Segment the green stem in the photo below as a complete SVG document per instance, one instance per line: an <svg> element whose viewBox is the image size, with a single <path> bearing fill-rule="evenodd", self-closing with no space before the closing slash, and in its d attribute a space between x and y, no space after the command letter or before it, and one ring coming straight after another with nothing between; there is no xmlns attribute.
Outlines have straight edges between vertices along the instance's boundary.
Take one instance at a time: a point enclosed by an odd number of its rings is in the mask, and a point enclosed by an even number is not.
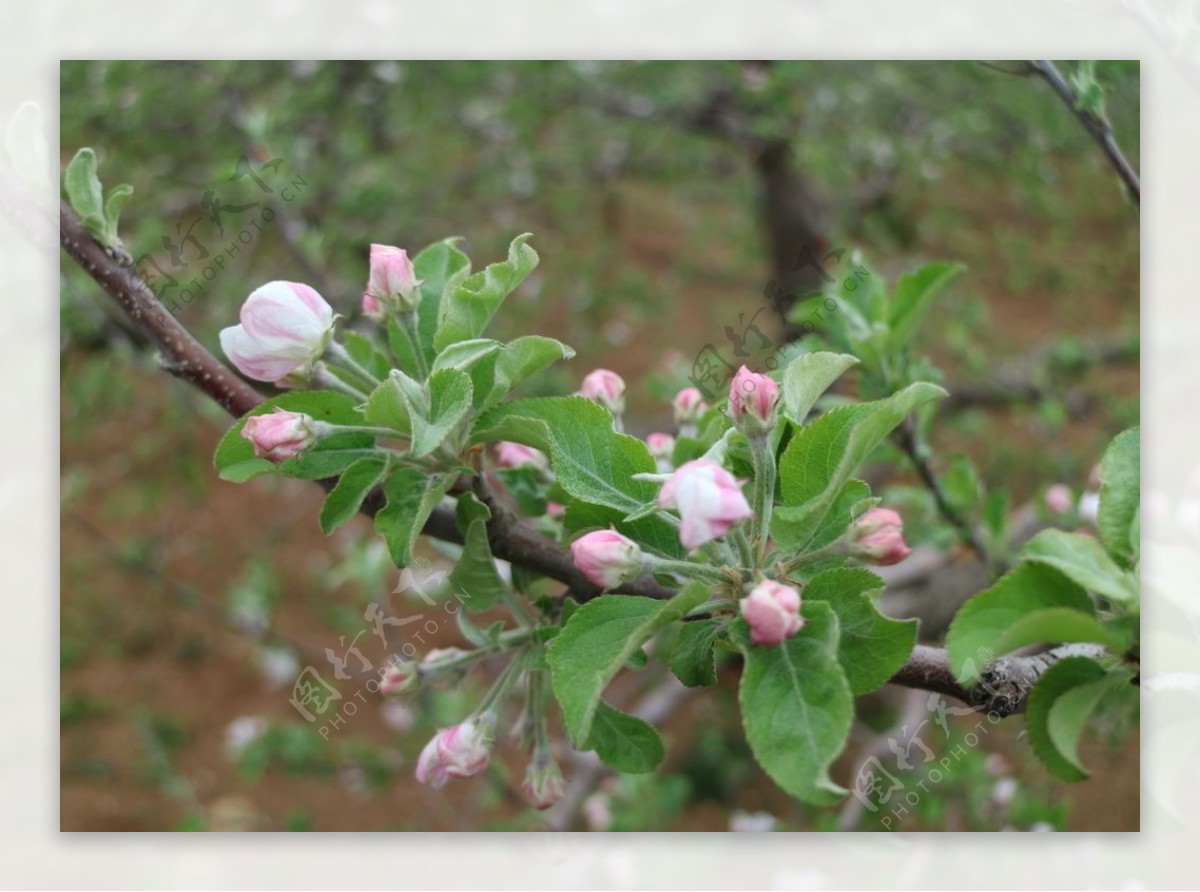
<svg viewBox="0 0 1200 892"><path fill-rule="evenodd" d="M750 436L749 441L754 470L753 509L751 540L754 547L755 569L761 569L765 560L773 505L776 469L768 435L764 433Z"/></svg>
<svg viewBox="0 0 1200 892"><path fill-rule="evenodd" d="M674 560L650 556L646 556L646 567L653 573L662 572L674 573L690 578L704 579L716 583L723 583L729 581L724 573L713 567L688 561Z"/></svg>
<svg viewBox="0 0 1200 892"><path fill-rule="evenodd" d="M421 344L417 326L417 315L414 310L397 312L397 318L400 328L404 333L409 344L413 359L416 380L424 381L427 377L429 371Z"/></svg>
<svg viewBox="0 0 1200 892"><path fill-rule="evenodd" d="M754 569L754 560L749 540L741 527L735 527L731 533L730 538L737 550L743 565L747 569Z"/></svg>
<svg viewBox="0 0 1200 892"><path fill-rule="evenodd" d="M364 401L368 400L368 394L361 390L342 380L324 368L318 368L314 376L314 381L318 384L333 390L337 390Z"/></svg>
<svg viewBox="0 0 1200 892"><path fill-rule="evenodd" d="M508 665L474 711L472 715L482 715L493 709L494 706L506 696L521 673L521 665L524 661L525 649L521 648L515 652Z"/></svg>
<svg viewBox="0 0 1200 892"><path fill-rule="evenodd" d="M369 384L372 390L381 383L380 379L358 363L341 344L331 342L328 349L329 355L336 360L345 369L356 375L363 381Z"/></svg>

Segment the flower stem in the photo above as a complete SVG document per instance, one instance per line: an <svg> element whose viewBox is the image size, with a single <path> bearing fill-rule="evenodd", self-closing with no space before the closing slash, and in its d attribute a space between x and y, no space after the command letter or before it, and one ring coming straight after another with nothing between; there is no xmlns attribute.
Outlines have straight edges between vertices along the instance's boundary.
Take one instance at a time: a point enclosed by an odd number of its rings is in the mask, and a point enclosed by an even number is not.
<svg viewBox="0 0 1200 892"><path fill-rule="evenodd" d="M773 505L776 469L769 436L765 433L748 436L754 471L753 512L751 534L751 542L754 548L755 568L760 570L765 560Z"/></svg>
<svg viewBox="0 0 1200 892"><path fill-rule="evenodd" d="M420 340L417 325L417 315L414 310L397 312L397 320L401 329L404 333L411 349L414 366L415 377L423 382L427 377L429 372Z"/></svg>
<svg viewBox="0 0 1200 892"><path fill-rule="evenodd" d="M328 349L329 355L336 360L345 369L349 371L370 385L372 390L381 383L380 379L358 363L340 343L331 342Z"/></svg>
<svg viewBox="0 0 1200 892"><path fill-rule="evenodd" d="M690 578L701 579L717 583L723 583L729 581L726 575L713 567L688 561L675 560L650 556L646 556L646 567L653 573L663 572L672 573Z"/></svg>
<svg viewBox="0 0 1200 892"><path fill-rule="evenodd" d="M368 397L367 393L342 380L323 367L319 367L314 375L314 379L318 384L333 390L337 390L358 399L366 401Z"/></svg>
<svg viewBox="0 0 1200 892"><path fill-rule="evenodd" d="M523 646L515 652L508 665L502 673L476 709L472 715L480 715L491 711L509 692L511 688L521 674L526 650Z"/></svg>

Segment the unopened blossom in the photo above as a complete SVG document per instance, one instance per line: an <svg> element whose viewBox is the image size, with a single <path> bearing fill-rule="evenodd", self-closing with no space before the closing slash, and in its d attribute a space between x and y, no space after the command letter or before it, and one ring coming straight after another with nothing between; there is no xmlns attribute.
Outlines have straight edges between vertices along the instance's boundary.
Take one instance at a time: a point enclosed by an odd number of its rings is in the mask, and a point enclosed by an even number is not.
<svg viewBox="0 0 1200 892"><path fill-rule="evenodd" d="M506 441L497 442L495 447L497 463L500 467L510 469L530 465L544 471L548 467L548 463L545 455L541 451L522 444Z"/></svg>
<svg viewBox="0 0 1200 892"><path fill-rule="evenodd" d="M386 312L380 301L368 292L364 292L362 299L362 311L364 316L369 319L376 322L380 322L384 320L386 316Z"/></svg>
<svg viewBox="0 0 1200 892"><path fill-rule="evenodd" d="M750 517L752 511L735 478L715 461L703 458L687 462L675 471L660 489L657 503L660 508L673 508L678 510L681 518L680 542L690 551L725 534L735 524Z"/></svg>
<svg viewBox="0 0 1200 892"><path fill-rule="evenodd" d="M564 780L558 765L549 752L537 751L529 765L521 788L522 796L534 807L541 810L550 808L562 798L565 790Z"/></svg>
<svg viewBox="0 0 1200 892"><path fill-rule="evenodd" d="M332 309L315 289L301 283L273 281L257 289L247 299L240 310L240 324L220 331L220 343L227 357L247 377L260 381L281 383L294 374L306 376L331 340L334 317Z"/></svg>
<svg viewBox="0 0 1200 892"><path fill-rule="evenodd" d="M640 573L643 560L641 549L630 539L612 530L600 530L588 533L573 542L570 546L574 562L589 580L604 589L610 589Z"/></svg>
<svg viewBox="0 0 1200 892"><path fill-rule="evenodd" d="M370 250L370 271L366 294L378 302L381 310L388 309L411 311L416 307L419 297L419 286L423 283L416 278L414 266L406 251L393 246L372 244Z"/></svg>
<svg viewBox="0 0 1200 892"><path fill-rule="evenodd" d="M317 423L306 414L277 409L271 413L253 416L246 419L241 431L241 436L252 444L256 456L275 462L282 462L297 456L311 447L318 439Z"/></svg>
<svg viewBox="0 0 1200 892"><path fill-rule="evenodd" d="M762 433L774 427L777 419L777 407L780 396L779 385L770 376L752 372L744 364L734 376L730 384L729 397L729 414L735 426L748 436Z"/></svg>
<svg viewBox="0 0 1200 892"><path fill-rule="evenodd" d="M673 399L673 408L675 424L680 426L696 424L707 409L707 405L700 390L695 387L688 387L679 391Z"/></svg>
<svg viewBox="0 0 1200 892"><path fill-rule="evenodd" d="M648 434L646 441L647 447L655 459L659 472L665 473L672 469L672 458L676 442L675 438L670 434L659 432Z"/></svg>
<svg viewBox="0 0 1200 892"><path fill-rule="evenodd" d="M407 660L388 664L381 674L379 685L379 691L386 696L398 695L412 689L418 683L419 675L416 666Z"/></svg>
<svg viewBox="0 0 1200 892"><path fill-rule="evenodd" d="M853 523L849 532L850 553L873 564L884 566L895 564L905 559L912 552L903 539L903 520L897 512L891 509L876 507L866 512Z"/></svg>
<svg viewBox="0 0 1200 892"><path fill-rule="evenodd" d="M414 775L418 781L439 788L450 778L469 778L482 772L488 766L493 738L492 724L484 718L477 717L441 730L429 741L420 754Z"/></svg>
<svg viewBox="0 0 1200 892"><path fill-rule="evenodd" d="M626 386L624 381L618 373L602 368L593 370L584 378L580 388L580 395L599 404L608 409L615 416L621 415L625 408L625 394Z"/></svg>
<svg viewBox="0 0 1200 892"><path fill-rule="evenodd" d="M763 580L739 603L739 609L750 629L751 639L754 644L762 646L778 645L792 636L803 626L805 620L800 616L801 598L797 589L773 580Z"/></svg>
<svg viewBox="0 0 1200 892"><path fill-rule="evenodd" d="M1073 495L1070 488L1064 484L1059 483L1048 487L1044 495L1045 504L1048 510L1056 514L1065 514L1072 509L1074 502Z"/></svg>

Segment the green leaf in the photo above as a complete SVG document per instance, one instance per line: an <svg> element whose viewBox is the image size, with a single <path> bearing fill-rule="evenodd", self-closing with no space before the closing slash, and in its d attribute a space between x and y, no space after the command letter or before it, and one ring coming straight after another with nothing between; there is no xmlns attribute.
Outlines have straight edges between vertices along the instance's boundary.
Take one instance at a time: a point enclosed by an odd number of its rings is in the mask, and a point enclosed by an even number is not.
<svg viewBox="0 0 1200 892"><path fill-rule="evenodd" d="M104 221L102 185L97 175L97 160L94 150L89 147L80 148L68 165L64 174L64 187L72 208L85 219ZM103 233L92 233L98 236Z"/></svg>
<svg viewBox="0 0 1200 892"><path fill-rule="evenodd" d="M1123 652L1129 644L1127 637L1102 624L1093 616L1069 607L1051 607L1030 612L1015 620L996 641L992 649L998 653L1009 653L1019 648L1034 644L1082 642L1100 644L1116 652Z"/></svg>
<svg viewBox="0 0 1200 892"><path fill-rule="evenodd" d="M848 369L860 361L852 355L818 352L797 356L784 370L781 381L781 407L783 414L797 424L803 424L804 420L821 395Z"/></svg>
<svg viewBox="0 0 1200 892"><path fill-rule="evenodd" d="M399 568L407 567L411 563L413 546L430 515L453 484L456 475L450 473L429 475L415 468L399 468L391 473L383 487L388 504L375 515L375 528L387 544L393 561Z"/></svg>
<svg viewBox="0 0 1200 892"><path fill-rule="evenodd" d="M1006 652L999 648L1010 628L1025 616L1050 608L1067 608L1091 617L1093 613L1092 603L1083 589L1054 569L1038 563L1023 563L1006 574L991 587L977 594L958 611L947 633L946 643L951 670L964 685L977 679L981 667Z"/></svg>
<svg viewBox="0 0 1200 892"><path fill-rule="evenodd" d="M504 346L499 341L488 339L471 339L452 344L439 353L432 367L433 373L445 368L451 368L466 371L481 360L495 353Z"/></svg>
<svg viewBox="0 0 1200 892"><path fill-rule="evenodd" d="M845 483L807 546L809 550L816 550L831 544L844 536L852 522L871 507L879 502L879 498L873 498L869 487L865 482L852 478Z"/></svg>
<svg viewBox="0 0 1200 892"><path fill-rule="evenodd" d="M106 222L109 241L117 241L120 213L134 191L133 186L125 183L111 189L104 207L104 215Z"/></svg>
<svg viewBox="0 0 1200 892"><path fill-rule="evenodd" d="M481 410L491 408L526 380L561 359L572 359L576 353L573 349L552 338L532 335L518 338L507 344L497 356L491 371L489 386L483 394L476 393L476 404Z"/></svg>
<svg viewBox="0 0 1200 892"><path fill-rule="evenodd" d="M443 295L439 309L438 324L434 344L439 351L456 342L479 337L496 310L507 296L521 284L538 264L538 254L526 244L531 235L525 234L514 239L510 245L507 260L493 264L466 279Z"/></svg>
<svg viewBox="0 0 1200 892"><path fill-rule="evenodd" d="M364 412L364 419L368 424L389 428L407 435L412 435L412 419L408 401L398 377L389 374L369 395Z"/></svg>
<svg viewBox="0 0 1200 892"><path fill-rule="evenodd" d="M803 599L828 603L837 614L840 632L837 649L838 659L844 671L852 693L856 696L870 692L882 686L903 666L912 652L917 638L917 624L916 620L898 621L881 614L874 599L883 590L884 582L872 573L862 569L845 568L827 570L814 577L804 589Z"/></svg>
<svg viewBox="0 0 1200 892"><path fill-rule="evenodd" d="M816 805L831 804L847 792L832 781L827 770L844 747L853 719L854 707L850 687L837 659L838 622L832 608L827 603L808 601L802 606L806 624L796 635L775 647L761 647L750 644L745 625L740 620L735 626L745 661L739 695L747 739L756 760L783 790L804 801Z"/></svg>
<svg viewBox="0 0 1200 892"><path fill-rule="evenodd" d="M503 440L518 442L541 450L550 456L559 484L573 497L588 503L615 509L618 520L657 498L658 485L633 479L634 474L656 472L656 463L643 441L614 431L608 411L580 396L531 398L500 405L486 413L477 421L472 437L472 443ZM648 531L658 530L662 536L678 538L672 526L659 516L636 522Z"/></svg>
<svg viewBox="0 0 1200 892"><path fill-rule="evenodd" d="M1026 708L1026 728L1036 754L1051 773L1065 781L1081 781L1089 776L1078 757L1078 742L1087 720L1109 693L1128 683L1132 673L1124 666L1109 672L1095 661L1085 657L1067 657L1058 661L1043 674L1028 697Z"/></svg>
<svg viewBox="0 0 1200 892"><path fill-rule="evenodd" d="M601 760L611 768L624 773L647 773L653 771L663 760L665 751L660 735L651 725L641 719L622 712L601 701L596 709L588 741L584 749L594 749Z"/></svg>
<svg viewBox="0 0 1200 892"><path fill-rule="evenodd" d="M1101 462L1101 487L1097 527L1102 541L1116 559L1130 567L1137 559L1137 551L1129 534L1140 505L1140 428L1134 427L1116 436L1106 451Z"/></svg>
<svg viewBox="0 0 1200 892"><path fill-rule="evenodd" d="M333 391L295 391L269 399L235 423L219 442L214 457L214 466L222 479L234 482L243 482L265 473L274 472L305 479L318 479L337 475L356 462L372 453L375 439L369 434L358 433L342 434L324 438L304 454L277 465L269 461L255 457L252 445L240 435L247 418L272 412L277 409L304 413L319 421L342 425L361 425L364 420L355 398Z"/></svg>
<svg viewBox="0 0 1200 892"><path fill-rule="evenodd" d="M702 583L693 582L667 601L635 596L601 596L580 607L550 645L547 656L554 691L562 709L564 725L577 748L589 739L593 721L603 691L629 659L634 650L638 649L656 632L676 621L707 600L709 591Z"/></svg>
<svg viewBox="0 0 1200 892"><path fill-rule="evenodd" d="M322 530L327 536L336 528L347 521L357 513L365 497L383 476L388 464L385 459L372 457L362 459L349 466L342 474L337 483L328 495L320 513L320 524Z"/></svg>
<svg viewBox="0 0 1200 892"><path fill-rule="evenodd" d="M430 375L428 382L430 398L429 421L413 410L411 402L409 406L413 431L411 454L418 459L429 454L443 445L472 409L472 385L470 376L465 372L455 368L444 368ZM458 444L453 444L456 452Z"/></svg>
<svg viewBox="0 0 1200 892"><path fill-rule="evenodd" d="M791 551L801 548L809 542L852 473L916 407L946 395L943 389L927 382L917 382L885 399L833 409L797 431L778 462L783 506L775 512L772 533L782 548Z"/></svg>
<svg viewBox="0 0 1200 892"><path fill-rule="evenodd" d="M458 525L464 537L463 551L449 578L452 587L467 598L466 607L472 611L486 609L501 601L507 593L507 586L498 573L489 543L486 524L490 516L490 510L471 493L458 496L456 512Z"/></svg>
<svg viewBox="0 0 1200 892"><path fill-rule="evenodd" d="M899 278L892 291L889 323L890 327L890 342L892 350L899 350L909 344L926 317L933 304L944 288L965 269L960 265L944 263L926 265Z"/></svg>
<svg viewBox="0 0 1200 892"><path fill-rule="evenodd" d="M455 246L459 238L450 238L429 246L420 252L413 260L415 276L422 281L418 306L418 337L423 347L427 363L433 362L438 352L434 345L440 317L440 307L446 299L445 295L470 275L471 265L469 258ZM394 321L388 326L390 335Z"/></svg>
<svg viewBox="0 0 1200 892"><path fill-rule="evenodd" d="M1038 534L1024 546L1019 556L1021 560L1042 563L1053 567L1089 591L1123 604L1132 604L1138 600L1138 585L1133 573L1117 566L1096 539L1086 535L1054 529L1047 529Z"/></svg>
<svg viewBox="0 0 1200 892"><path fill-rule="evenodd" d="M709 687L716 684L716 676L714 646L723 629L722 624L718 620L707 619L682 623L679 635L672 649L669 661L670 669L683 684L690 687Z"/></svg>

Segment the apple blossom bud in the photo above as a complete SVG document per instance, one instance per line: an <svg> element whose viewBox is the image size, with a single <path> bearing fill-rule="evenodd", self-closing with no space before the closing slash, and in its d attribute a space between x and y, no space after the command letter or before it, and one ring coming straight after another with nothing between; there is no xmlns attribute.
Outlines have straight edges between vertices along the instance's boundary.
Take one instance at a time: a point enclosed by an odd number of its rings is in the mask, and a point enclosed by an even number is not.
<svg viewBox="0 0 1200 892"><path fill-rule="evenodd" d="M277 409L273 413L247 417L240 435L252 444L256 456L274 462L282 462L295 457L310 448L318 439L317 423L309 415Z"/></svg>
<svg viewBox="0 0 1200 892"><path fill-rule="evenodd" d="M743 494L741 488L731 474L714 461L702 458L687 462L675 471L660 489L657 503L660 508L676 508L681 515L680 542L690 551L725 534L734 524L751 516L752 511Z"/></svg>
<svg viewBox="0 0 1200 892"><path fill-rule="evenodd" d="M805 624L800 614L801 600L800 593L793 587L771 580L763 580L739 604L740 612L749 626L752 643L762 646L774 646L793 636Z"/></svg>
<svg viewBox="0 0 1200 892"><path fill-rule="evenodd" d="M746 435L760 434L773 428L777 420L777 406L780 395L778 383L768 376L752 372L744 364L732 379L729 392L729 414L735 426Z"/></svg>
<svg viewBox="0 0 1200 892"><path fill-rule="evenodd" d="M1075 501L1070 488L1064 484L1059 483L1048 487L1044 495L1045 504L1048 510L1056 514L1065 514L1071 510Z"/></svg>
<svg viewBox="0 0 1200 892"><path fill-rule="evenodd" d="M405 250L396 247L372 243L370 251L370 272L366 293L378 301L380 307L402 311L411 311L416 308L419 297L419 286L423 283L416 278L414 267Z"/></svg>
<svg viewBox="0 0 1200 892"><path fill-rule="evenodd" d="M419 757L415 772L416 781L440 788L449 778L469 778L482 772L488 765L494 735L492 720L485 716L470 719L462 723L441 730L426 744Z"/></svg>
<svg viewBox="0 0 1200 892"><path fill-rule="evenodd" d="M546 515L552 518L560 518L564 516L566 510L565 506L560 503L549 501L546 506Z"/></svg>
<svg viewBox="0 0 1200 892"><path fill-rule="evenodd" d="M381 674L379 685L379 691L385 696L391 696L401 694L414 688L419 681L419 674L415 665L407 661L400 661L386 666Z"/></svg>
<svg viewBox="0 0 1200 892"><path fill-rule="evenodd" d="M467 655L468 651L455 647L448 647L446 648L434 648L428 651L421 660L421 666L426 669L436 667L442 664L456 662L461 658Z"/></svg>
<svg viewBox="0 0 1200 892"><path fill-rule="evenodd" d="M903 560L911 553L903 538L903 522L901 516L894 510L876 507L869 510L856 520L849 530L850 551L856 556L873 564L884 566L895 564Z"/></svg>
<svg viewBox="0 0 1200 892"><path fill-rule="evenodd" d="M306 379L317 360L326 349L332 336L333 309L314 289L301 283L274 281L258 288L247 299L240 310L240 324L222 330L219 337L222 349L233 364L246 376L259 381L281 383L297 374Z"/></svg>
<svg viewBox="0 0 1200 892"><path fill-rule="evenodd" d="M538 750L529 765L521 789L522 794L533 807L542 810L550 808L563 797L565 787L564 780L558 765L550 754L544 750Z"/></svg>
<svg viewBox="0 0 1200 892"><path fill-rule="evenodd" d="M646 442L649 450L656 461L659 472L665 473L673 469L672 458L676 442L674 437L667 433L658 432L647 435Z"/></svg>
<svg viewBox="0 0 1200 892"><path fill-rule="evenodd" d="M570 545L574 562L587 578L603 589L610 589L638 574L642 566L642 552L638 545L624 536L612 530L600 530L585 534Z"/></svg>
<svg viewBox="0 0 1200 892"><path fill-rule="evenodd" d="M689 387L679 391L673 399L674 420L677 426L690 425L695 425L708 408L699 389L695 387Z"/></svg>
<svg viewBox="0 0 1200 892"><path fill-rule="evenodd" d="M368 292L364 292L362 299L362 311L364 316L369 319L376 322L382 322L386 316L386 312L381 302Z"/></svg>
<svg viewBox="0 0 1200 892"><path fill-rule="evenodd" d="M503 441L497 443L495 448L497 463L502 468L515 468L530 465L542 470L548 470L548 462L545 455L537 449L513 442Z"/></svg>
<svg viewBox="0 0 1200 892"><path fill-rule="evenodd" d="M626 386L624 380L616 373L607 369L595 369L584 378L580 388L580 395L605 407L615 416L623 414L625 407L625 394Z"/></svg>
<svg viewBox="0 0 1200 892"><path fill-rule="evenodd" d="M1076 510L1080 517L1093 525L1097 523L1100 496L1098 492L1089 491L1082 494L1079 500Z"/></svg>

